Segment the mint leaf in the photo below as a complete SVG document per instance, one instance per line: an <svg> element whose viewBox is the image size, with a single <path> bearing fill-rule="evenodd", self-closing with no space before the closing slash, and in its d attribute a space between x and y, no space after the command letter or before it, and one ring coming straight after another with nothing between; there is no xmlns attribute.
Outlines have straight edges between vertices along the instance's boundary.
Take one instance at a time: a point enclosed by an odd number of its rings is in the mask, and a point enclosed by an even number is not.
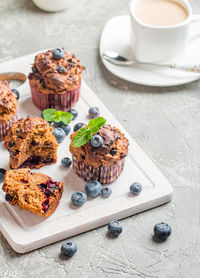
<svg viewBox="0 0 200 278"><path fill-rule="evenodd" d="M100 117L93 119L89 121L88 125L88 129L90 130L92 134L97 133L101 127L105 125L106 121L103 117Z"/></svg>
<svg viewBox="0 0 200 278"><path fill-rule="evenodd" d="M72 114L68 112L64 112L59 110L58 111L54 109L45 109L43 112L43 116L46 121L50 122L54 121L55 122L62 122L67 125L68 124L70 123L73 117L73 115Z"/></svg>
<svg viewBox="0 0 200 278"><path fill-rule="evenodd" d="M49 122L54 121L56 117L56 112L58 112L54 109L45 109L43 112L43 116L45 120Z"/></svg>
<svg viewBox="0 0 200 278"><path fill-rule="evenodd" d="M73 115L70 113L69 112L57 111L57 113L56 111L57 115L54 121L57 122L62 122L67 125L68 124L70 123L73 118Z"/></svg>
<svg viewBox="0 0 200 278"><path fill-rule="evenodd" d="M92 138L92 134L91 134L90 130L89 130L85 127L82 128L78 131L74 137L72 142L72 146L76 148L80 147L85 144Z"/></svg>
<svg viewBox="0 0 200 278"><path fill-rule="evenodd" d="M101 127L105 125L106 121L103 117L100 117L90 120L87 127L84 127L79 130L74 137L72 141L72 146L76 148L80 147L84 145L91 139L93 134L98 132Z"/></svg>

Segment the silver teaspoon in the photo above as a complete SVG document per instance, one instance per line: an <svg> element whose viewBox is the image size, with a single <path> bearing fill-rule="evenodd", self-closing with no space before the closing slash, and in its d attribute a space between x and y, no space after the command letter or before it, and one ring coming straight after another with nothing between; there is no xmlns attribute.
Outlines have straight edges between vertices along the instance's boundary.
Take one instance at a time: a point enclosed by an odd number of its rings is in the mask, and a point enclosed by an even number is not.
<svg viewBox="0 0 200 278"><path fill-rule="evenodd" d="M111 63L117 65L122 66L141 65L149 65L157 67L163 67L168 68L181 70L193 72L199 72L200 74L200 64L184 65L180 65L175 63L169 64L164 64L150 63L146 63L134 61L131 61L117 53L118 52L110 51L106 51L102 53L102 58Z"/></svg>

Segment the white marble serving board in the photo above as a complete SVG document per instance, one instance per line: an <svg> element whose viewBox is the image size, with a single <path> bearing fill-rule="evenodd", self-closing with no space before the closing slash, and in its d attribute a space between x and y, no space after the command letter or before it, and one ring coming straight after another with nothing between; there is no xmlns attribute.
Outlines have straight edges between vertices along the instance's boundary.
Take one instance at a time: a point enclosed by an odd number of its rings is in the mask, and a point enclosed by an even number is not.
<svg viewBox="0 0 200 278"><path fill-rule="evenodd" d="M124 132L130 142L129 153L127 157L124 170L120 177L114 182L110 186L113 192L111 196L107 199L100 197L87 201L81 208L75 209L71 207L70 201L72 193L78 190L84 190L85 182L76 175L71 168L65 169L61 167L61 159L65 156L70 156L69 147L70 135L59 145L58 154L58 163L44 167L38 170L49 175L55 180L64 182L64 192L62 198L58 207L54 214L47 219L19 209L15 206L9 205L4 199L4 193L0 188L0 230L14 250L20 253L24 253L72 236L77 234L82 233L106 224L111 220L124 218L168 202L171 198L172 192L172 188L166 179L136 143L128 134L115 118L87 85L83 80L80 99L75 107L78 111L79 115L76 120L71 122L71 129L77 121L88 122L88 109L92 106L98 106L102 116L106 118L108 123L116 126ZM19 117L24 116L40 116L41 112L32 104L28 80L22 86L18 88L20 92L19 107ZM0 64L0 73L14 71L28 74L31 65L34 59L35 53ZM8 153L1 141L0 146L0 168L10 169L8 164L9 158ZM139 196L135 197L129 193L129 187L133 181L139 181L143 186L143 191Z"/></svg>

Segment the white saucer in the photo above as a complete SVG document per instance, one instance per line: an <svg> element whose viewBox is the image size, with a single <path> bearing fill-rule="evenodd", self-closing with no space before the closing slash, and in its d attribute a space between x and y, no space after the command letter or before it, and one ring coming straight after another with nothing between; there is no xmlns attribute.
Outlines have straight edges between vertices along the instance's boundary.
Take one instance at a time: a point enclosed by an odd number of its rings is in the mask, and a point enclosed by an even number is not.
<svg viewBox="0 0 200 278"><path fill-rule="evenodd" d="M150 66L146 66L142 65L138 66L116 66L103 59L102 60L105 66L111 73L121 78L134 83L146 85L151 86L172 86L184 84L200 79L200 73L196 73L180 71L168 68L157 68ZM111 19L107 22L102 33L100 43L99 49L101 54L106 50L110 50L115 51L128 58L131 59L132 57L131 51L129 45L129 37L130 27L129 14L124 16L118 16ZM200 30L199 23L196 23L191 30L191 37L192 37L183 57L177 61L173 61L181 64L200 64L200 34L197 34L198 30Z"/></svg>

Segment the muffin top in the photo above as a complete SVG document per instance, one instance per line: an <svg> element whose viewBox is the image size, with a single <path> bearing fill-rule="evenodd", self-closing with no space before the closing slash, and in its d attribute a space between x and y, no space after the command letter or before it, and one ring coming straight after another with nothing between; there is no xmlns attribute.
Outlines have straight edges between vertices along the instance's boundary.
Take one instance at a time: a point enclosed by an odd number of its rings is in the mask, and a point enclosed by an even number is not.
<svg viewBox="0 0 200 278"><path fill-rule="evenodd" d="M48 122L43 119L39 117L26 117L28 118L23 118L15 122L9 130L7 135L5 138L5 147L9 150L20 150L20 149L22 145L23 141L30 137L31 134L34 134L34 145L32 146L37 146L37 144L41 139L42 138L48 138L48 141L52 141L55 145L55 146L59 145L56 142L55 138L52 133L52 127L50 127ZM14 148L13 147L9 142L13 142Z"/></svg>
<svg viewBox="0 0 200 278"><path fill-rule="evenodd" d="M45 52L38 54L35 58L34 65L33 63L32 70L33 72L29 74L29 79L31 86L35 87L43 93L55 93L62 94L67 92L65 91L71 91L78 88L80 84L81 78L81 74L84 68L80 63L80 62L72 53L72 55L63 50L61 50L63 54L63 58L55 59L53 52L55 50L49 50Z"/></svg>
<svg viewBox="0 0 200 278"><path fill-rule="evenodd" d="M103 139L103 143L101 147L95 148L90 144L90 141L84 145L80 147L76 148L73 147L71 141L70 148L70 152L77 157L77 160L83 162L87 165L90 165L97 169L100 166L110 166L116 164L120 160L127 156L128 152L128 147L129 143L128 140L120 130L115 127L113 127L106 123L96 134L100 135ZM71 139L72 139L78 131L71 135Z"/></svg>
<svg viewBox="0 0 200 278"><path fill-rule="evenodd" d="M9 120L12 116L16 114L18 104L16 96L11 90L7 81L1 81L0 79L0 120L5 121Z"/></svg>

